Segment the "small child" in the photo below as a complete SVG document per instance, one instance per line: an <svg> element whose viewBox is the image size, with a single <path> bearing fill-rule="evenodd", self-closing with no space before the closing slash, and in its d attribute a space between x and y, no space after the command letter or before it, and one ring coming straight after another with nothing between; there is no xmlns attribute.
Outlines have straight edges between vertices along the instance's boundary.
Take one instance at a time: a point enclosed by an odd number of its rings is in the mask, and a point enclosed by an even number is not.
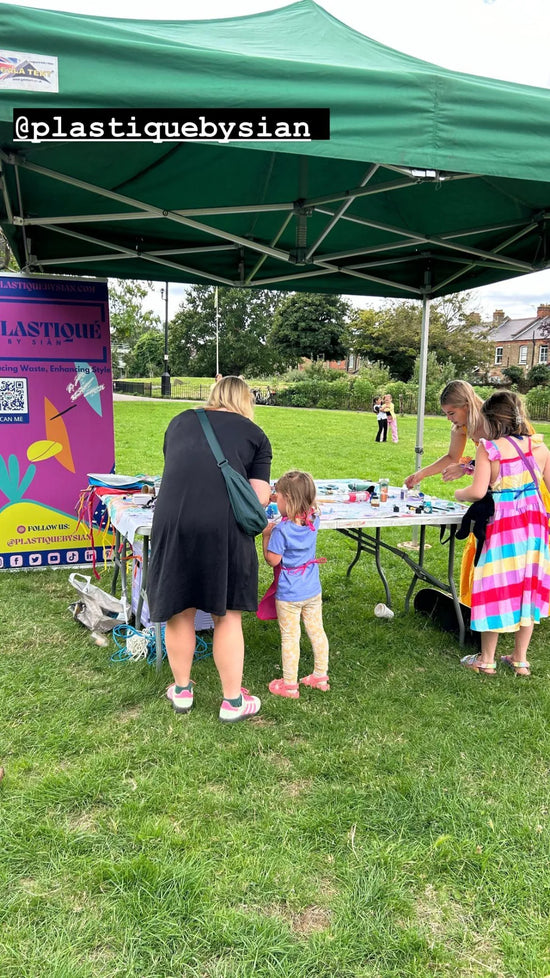
<svg viewBox="0 0 550 978"><path fill-rule="evenodd" d="M268 525L263 532L263 551L266 562L273 567L280 566L275 601L281 634L283 678L273 680L268 687L272 694L295 699L299 697L298 670L300 651L300 623L302 619L313 648L314 672L300 680L301 684L323 691L329 691L328 672L328 640L323 626L321 587L318 564L325 559L315 557L319 518L316 506L316 491L314 481L309 473L294 470L288 472L277 481L275 488L277 505L282 518L281 523Z"/></svg>
<svg viewBox="0 0 550 978"><path fill-rule="evenodd" d="M393 443L398 443L398 436L397 421L396 419L394 405L390 394L384 394L383 407L386 413L386 419L391 431Z"/></svg>
<svg viewBox="0 0 550 978"><path fill-rule="evenodd" d="M387 428L388 424L387 419L386 412L383 405L381 395L374 398L373 406L373 410L377 416L378 422L378 431L375 440L377 442L385 442L387 438Z"/></svg>
<svg viewBox="0 0 550 978"><path fill-rule="evenodd" d="M455 498L462 502L472 502L483 498L490 488L493 494L494 514L487 523L485 540L473 576L471 619L472 630L481 632L481 654L465 656L461 661L463 666L488 676L495 675L495 655L499 634L513 632L515 636L514 654L500 656L501 663L512 669L519 678L531 675L527 652L534 626L549 615L550 585L550 564L548 518L539 487L541 478L550 490L550 451L543 444L541 435L533 434L520 398L514 392L504 391L493 394L482 406L481 414L485 421L489 438L481 438L477 451L472 486L455 491Z"/></svg>

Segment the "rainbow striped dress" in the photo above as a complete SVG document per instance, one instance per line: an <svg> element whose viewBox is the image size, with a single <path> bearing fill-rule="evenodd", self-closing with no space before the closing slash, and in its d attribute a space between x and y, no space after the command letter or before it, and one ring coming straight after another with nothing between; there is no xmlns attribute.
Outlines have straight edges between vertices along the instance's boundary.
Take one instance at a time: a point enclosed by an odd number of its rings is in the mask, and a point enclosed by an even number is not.
<svg viewBox="0 0 550 978"><path fill-rule="evenodd" d="M471 613L471 629L477 631L513 632L537 622L549 615L550 588L550 560L548 526L548 517L532 477L519 454L509 458L502 458L497 442L481 439L491 461L500 461L499 475L492 487L496 512L487 525L486 537L478 564L474 571ZM532 452L532 447L542 444L542 435L519 439L523 452L540 478L540 473Z"/></svg>

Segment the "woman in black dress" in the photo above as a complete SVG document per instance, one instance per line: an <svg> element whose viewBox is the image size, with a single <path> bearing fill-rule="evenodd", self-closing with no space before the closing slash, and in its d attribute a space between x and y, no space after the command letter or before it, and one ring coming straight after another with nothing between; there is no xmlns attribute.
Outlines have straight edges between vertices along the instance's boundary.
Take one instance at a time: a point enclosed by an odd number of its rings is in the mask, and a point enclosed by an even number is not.
<svg viewBox="0 0 550 978"><path fill-rule="evenodd" d="M165 639L169 661L175 680L165 693L177 712L188 713L193 704L193 686L190 675L195 645L194 619L197 607L212 614L215 624L213 646L214 660L220 676L224 698L219 719L230 722L254 715L260 709L260 700L241 690L244 650L241 611L256 611L258 596L258 562L254 539L240 529L233 516L225 483L194 410L186 410L173 419L167 429L164 441L165 466L153 519L148 584L148 601L152 621L167 621ZM253 395L241 378L227 376L214 385L206 406L209 420L230 464L248 479L262 504L267 506L270 496L271 446L265 434L253 421Z"/></svg>

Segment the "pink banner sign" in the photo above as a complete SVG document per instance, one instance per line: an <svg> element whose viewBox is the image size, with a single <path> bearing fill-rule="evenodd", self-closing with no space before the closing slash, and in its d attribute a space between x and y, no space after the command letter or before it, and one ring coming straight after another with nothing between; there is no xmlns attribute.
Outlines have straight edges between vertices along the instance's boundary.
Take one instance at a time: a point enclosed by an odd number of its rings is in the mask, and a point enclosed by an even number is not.
<svg viewBox="0 0 550 978"><path fill-rule="evenodd" d="M89 529L78 517L78 503L89 473L114 471L114 445L112 389L107 283L67 278L59 279L2 274L0 278L0 568L6 570L92 563L103 551L103 539L96 536L92 549Z"/></svg>

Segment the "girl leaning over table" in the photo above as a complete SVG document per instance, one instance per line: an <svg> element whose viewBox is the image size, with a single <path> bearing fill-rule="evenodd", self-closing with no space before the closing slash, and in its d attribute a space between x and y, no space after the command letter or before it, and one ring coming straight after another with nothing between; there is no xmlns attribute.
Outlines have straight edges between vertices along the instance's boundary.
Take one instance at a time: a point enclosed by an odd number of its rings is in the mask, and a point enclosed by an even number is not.
<svg viewBox="0 0 550 978"><path fill-rule="evenodd" d="M408 476L405 480L405 485L410 489L419 484L423 479L441 473L443 481L450 482L473 473L474 465L472 457L463 455L469 438L477 445L479 439L485 432L484 422L481 414L482 400L476 393L470 384L461 380L456 380L447 384L440 396L441 410L452 425L449 447L445 455ZM462 558L460 578L460 600L466 605L470 606L476 540L471 533L466 543Z"/></svg>
<svg viewBox="0 0 550 978"><path fill-rule="evenodd" d="M477 447L480 438L486 434L486 423L481 411L483 402L469 383L461 380L455 380L447 384L440 397L441 409L452 425L450 442L448 452L435 461L408 476L405 483L409 489L418 484L425 478L441 473L443 481L448 482L473 474L475 462L472 457L464 454L468 439L472 440ZM461 564L460 581L460 601L470 607L471 599L476 541L471 533L465 545ZM543 483L541 487L547 510L550 510L550 496ZM531 435L534 430L528 421Z"/></svg>

